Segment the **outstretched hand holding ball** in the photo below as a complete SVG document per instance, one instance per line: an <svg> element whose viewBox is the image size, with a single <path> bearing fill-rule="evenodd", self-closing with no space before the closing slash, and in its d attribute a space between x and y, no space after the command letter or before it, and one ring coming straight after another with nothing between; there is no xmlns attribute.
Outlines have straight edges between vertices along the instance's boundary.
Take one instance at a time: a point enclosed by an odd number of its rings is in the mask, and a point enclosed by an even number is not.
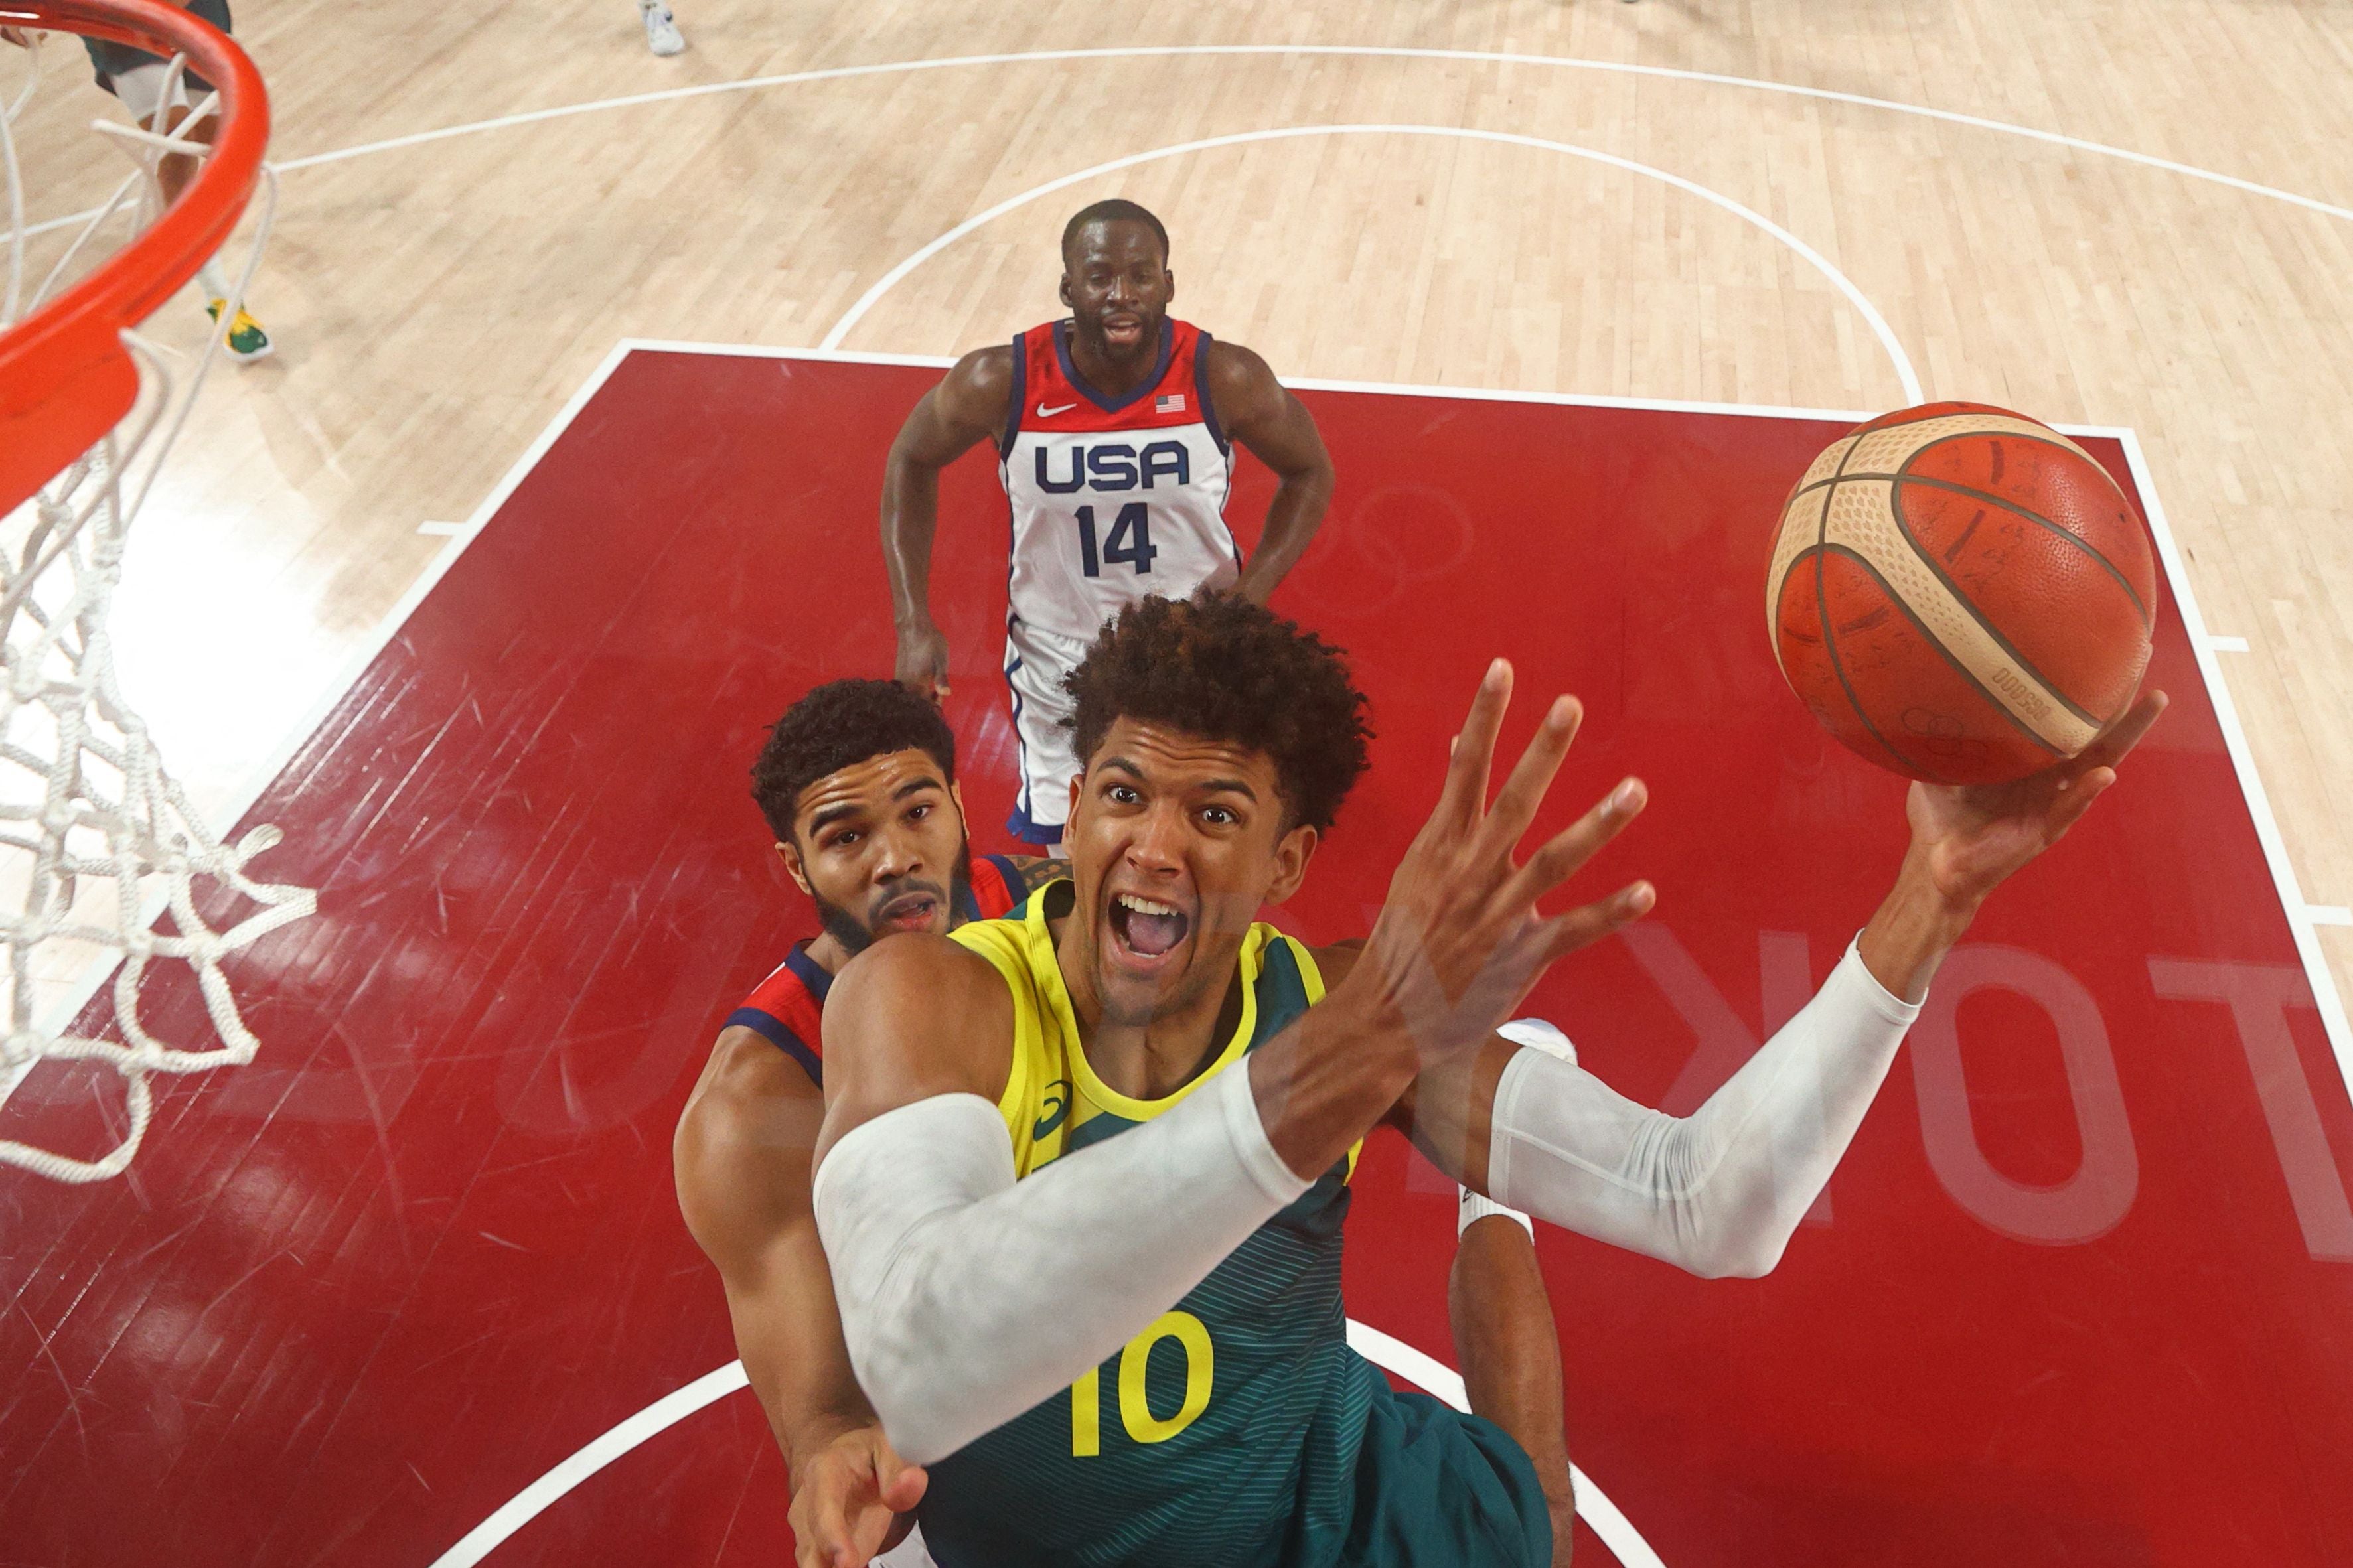
<svg viewBox="0 0 2353 1568"><path fill-rule="evenodd" d="M2162 713L2168 701L2162 690L2147 694L2079 754L2022 779L1995 784L1942 785L1914 782L1907 797L1907 816L1912 831L1912 852L1942 897L1957 904L1975 905L2011 873L2059 840L2117 778L2116 767Z"/></svg>
<svg viewBox="0 0 2353 1568"><path fill-rule="evenodd" d="M1774 652L1791 687L1835 738L1867 760L1914 779L1906 802L1912 840L1896 887L1863 934L1862 957L1891 992L1917 1001L1936 964L1997 885L2059 840L2116 780L2117 765L2166 708L2163 692L2136 697L2149 658L2158 591L2147 534L2121 491L2084 449L2044 425L2002 409L1946 402L1897 412L1862 425L1816 458L1785 503L1766 588Z"/></svg>

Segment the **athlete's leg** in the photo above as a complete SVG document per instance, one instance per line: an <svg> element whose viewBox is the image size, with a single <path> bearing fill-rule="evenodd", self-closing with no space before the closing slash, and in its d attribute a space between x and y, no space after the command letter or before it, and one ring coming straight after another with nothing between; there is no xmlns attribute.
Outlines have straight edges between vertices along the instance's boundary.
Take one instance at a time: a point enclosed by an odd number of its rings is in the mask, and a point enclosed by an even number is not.
<svg viewBox="0 0 2353 1568"><path fill-rule="evenodd" d="M1019 785L1008 831L1025 842L1047 847L1058 843L1068 816L1070 781L1081 772L1069 724L1073 703L1061 682L1086 654L1085 645L1016 621L1008 626L1006 670L1018 748Z"/></svg>
<svg viewBox="0 0 2353 1568"><path fill-rule="evenodd" d="M1465 1191L1459 1247L1449 1281L1449 1309L1458 1358L1472 1411L1501 1427L1521 1444L1533 1461L1552 1516L1555 1568L1566 1568L1571 1560L1575 1508L1566 1436L1564 1386L1556 1322L1533 1245L1532 1227L1525 1215ZM1508 1023L1502 1032L1514 1042L1575 1061L1574 1047L1558 1029L1538 1018Z"/></svg>
<svg viewBox="0 0 2353 1568"><path fill-rule="evenodd" d="M174 80L164 58L125 45L91 38L84 40L100 84L116 96L129 114L144 128L167 134L177 129L189 114L192 98L202 99L211 91L208 82L184 70ZM174 202L197 172L198 157L180 154L163 160L156 173L166 206ZM227 34L234 30L227 0L178 0L186 11ZM209 119L187 132L185 140L211 144L215 123ZM168 85L171 103L164 104Z"/></svg>
<svg viewBox="0 0 2353 1568"><path fill-rule="evenodd" d="M203 120L189 125L192 108L185 81L171 82L168 65L151 59L108 79L111 86L124 110L145 129L163 134L180 133L182 141L211 146L216 129L216 116L207 114ZM167 155L157 163L157 179L165 206L175 204L198 170L199 155L190 153ZM170 88L169 102L165 102L166 85Z"/></svg>
<svg viewBox="0 0 2353 1568"><path fill-rule="evenodd" d="M1571 1561L1575 1509L1566 1437L1563 1380L1556 1325L1530 1234L1515 1215L1506 1211L1486 1213L1463 1226L1449 1281L1449 1310L1457 1353L1472 1412L1498 1426L1522 1446L1533 1462L1552 1517L1555 1568L1565 1568Z"/></svg>
<svg viewBox="0 0 2353 1568"><path fill-rule="evenodd" d="M142 54L131 64L101 78L104 87L115 96L124 111L143 129L164 134L179 129L190 112L189 84L184 77L174 80L166 62ZM196 160L194 155L175 155L162 159L156 170L166 205L174 201L195 174ZM188 130L186 140L210 142L212 131L208 123Z"/></svg>
<svg viewBox="0 0 2353 1568"><path fill-rule="evenodd" d="M128 62L104 79L124 110L145 129L209 147L213 144L218 122L216 112L193 121L192 86L184 74L175 80L166 62L124 48ZM248 363L268 356L273 348L266 331L240 302L225 332L230 354ZM174 205L199 171L200 154L164 155L156 165L156 179L164 206ZM218 321L234 289L216 260L208 257L198 268L198 280L206 294L209 312ZM209 89L199 81L192 85L197 100L208 95ZM217 20L226 21L225 9Z"/></svg>

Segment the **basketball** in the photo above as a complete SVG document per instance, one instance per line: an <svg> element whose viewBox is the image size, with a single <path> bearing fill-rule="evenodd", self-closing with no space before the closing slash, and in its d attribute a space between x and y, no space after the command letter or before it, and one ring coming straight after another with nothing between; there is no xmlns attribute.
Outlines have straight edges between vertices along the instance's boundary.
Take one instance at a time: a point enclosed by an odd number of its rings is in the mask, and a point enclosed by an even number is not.
<svg viewBox="0 0 2353 1568"><path fill-rule="evenodd" d="M1983 784L2019 779L2078 753L2132 701L2149 658L2157 585L2147 531L2113 479L2086 452L2047 425L2000 408L1949 401L1898 411L1864 424L1821 452L1797 483L1782 510L1767 585L1767 610L1776 657L1791 688L1835 738L1865 759L1909 777L1935 783Z"/></svg>

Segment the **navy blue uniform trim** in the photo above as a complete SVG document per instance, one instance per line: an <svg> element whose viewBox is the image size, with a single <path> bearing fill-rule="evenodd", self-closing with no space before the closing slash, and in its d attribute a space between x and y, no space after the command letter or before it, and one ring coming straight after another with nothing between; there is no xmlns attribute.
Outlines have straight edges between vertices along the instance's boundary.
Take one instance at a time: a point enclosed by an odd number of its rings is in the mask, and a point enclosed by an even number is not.
<svg viewBox="0 0 2353 1568"><path fill-rule="evenodd" d="M1173 322L1164 317L1157 361L1152 373L1132 391L1113 400L1093 389L1077 372L1070 353L1069 332L1071 323L1067 319L1054 323L1053 335L1060 367L1071 386L1106 413L1116 413L1131 405L1157 388L1166 372L1173 352Z"/></svg>
<svg viewBox="0 0 2353 1568"><path fill-rule="evenodd" d="M814 1001L821 1009L834 977L807 956L807 941L804 941L796 944L786 956L786 963L801 981Z"/></svg>
<svg viewBox="0 0 2353 1568"><path fill-rule="evenodd" d="M1023 699L1019 688L1012 683L1012 676L1022 667L1022 658L1012 651L1013 638L1019 621L1008 610L1008 651L1009 658L1004 670L1011 698L1013 726L1017 746L1017 777L1018 781L1012 820L1028 821L1025 802L1031 793L1026 742L1021 727ZM1008 587L1012 571L1008 564Z"/></svg>
<svg viewBox="0 0 2353 1568"><path fill-rule="evenodd" d="M995 868L1003 880L1008 905L1018 904L1026 896L1026 878L1010 858L1001 855L990 854L982 857Z"/></svg>
<svg viewBox="0 0 2353 1568"><path fill-rule="evenodd" d="M1194 378L1199 410L1208 431L1222 453L1230 458L1231 445L1216 415L1208 378L1207 362L1212 341L1209 332L1197 330L1195 350Z"/></svg>
<svg viewBox="0 0 2353 1568"><path fill-rule="evenodd" d="M1003 434L998 444L1001 459L1009 459L1018 434L1026 405L1026 333L1012 339L1013 364L1008 417Z"/></svg>
<svg viewBox="0 0 2353 1568"><path fill-rule="evenodd" d="M822 1069L820 1058L788 1027L772 1015L756 1008L742 1007L730 1014L722 1027L747 1027L759 1034L799 1064L818 1087L822 1088Z"/></svg>
<svg viewBox="0 0 2353 1568"><path fill-rule="evenodd" d="M1043 847L1059 846L1065 830L1061 825L1049 825L1038 823L1017 803L1007 819L1007 830L1013 837L1024 842Z"/></svg>

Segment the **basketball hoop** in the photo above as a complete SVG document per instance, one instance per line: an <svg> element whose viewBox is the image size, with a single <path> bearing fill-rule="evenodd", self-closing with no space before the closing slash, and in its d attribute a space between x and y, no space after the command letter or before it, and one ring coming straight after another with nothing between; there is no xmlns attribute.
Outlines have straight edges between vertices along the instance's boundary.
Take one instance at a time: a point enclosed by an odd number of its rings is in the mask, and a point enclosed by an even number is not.
<svg viewBox="0 0 2353 1568"><path fill-rule="evenodd" d="M132 46L169 60L165 105L189 74L214 86L176 130L96 121L138 164L98 209L28 229L16 125L39 82L44 47L0 48L0 79L16 56L26 71L21 89L0 85L0 165L5 165L8 249L0 290L0 944L6 952L5 1037L0 1037L0 1101L42 1060L95 1060L125 1080L125 1117L115 1148L90 1161L0 1138L0 1161L68 1183L101 1180L124 1170L142 1140L152 1106L146 1077L248 1062L257 1046L218 964L223 955L313 910L310 890L251 880L245 866L280 837L264 826L227 846L202 822L117 686L108 618L127 532L235 318L266 231L275 185L261 160L269 132L267 97L254 65L227 36L165 0L0 0L0 28L74 35ZM135 331L225 244L259 185L267 192L254 245L191 373L175 378L170 361L190 356ZM191 965L219 1044L184 1050L155 1038L140 1021L141 987L149 963L162 957ZM73 1033L88 987L57 977L58 959L82 953L112 970L112 1039ZM27 238L60 227L70 237L37 285L27 290ZM113 256L76 274L75 262L118 216L138 227ZM167 208L156 175L163 159L197 157L201 171ZM217 115L209 147L189 131ZM225 905L250 906L216 931ZM172 930L152 929L168 906Z"/></svg>

